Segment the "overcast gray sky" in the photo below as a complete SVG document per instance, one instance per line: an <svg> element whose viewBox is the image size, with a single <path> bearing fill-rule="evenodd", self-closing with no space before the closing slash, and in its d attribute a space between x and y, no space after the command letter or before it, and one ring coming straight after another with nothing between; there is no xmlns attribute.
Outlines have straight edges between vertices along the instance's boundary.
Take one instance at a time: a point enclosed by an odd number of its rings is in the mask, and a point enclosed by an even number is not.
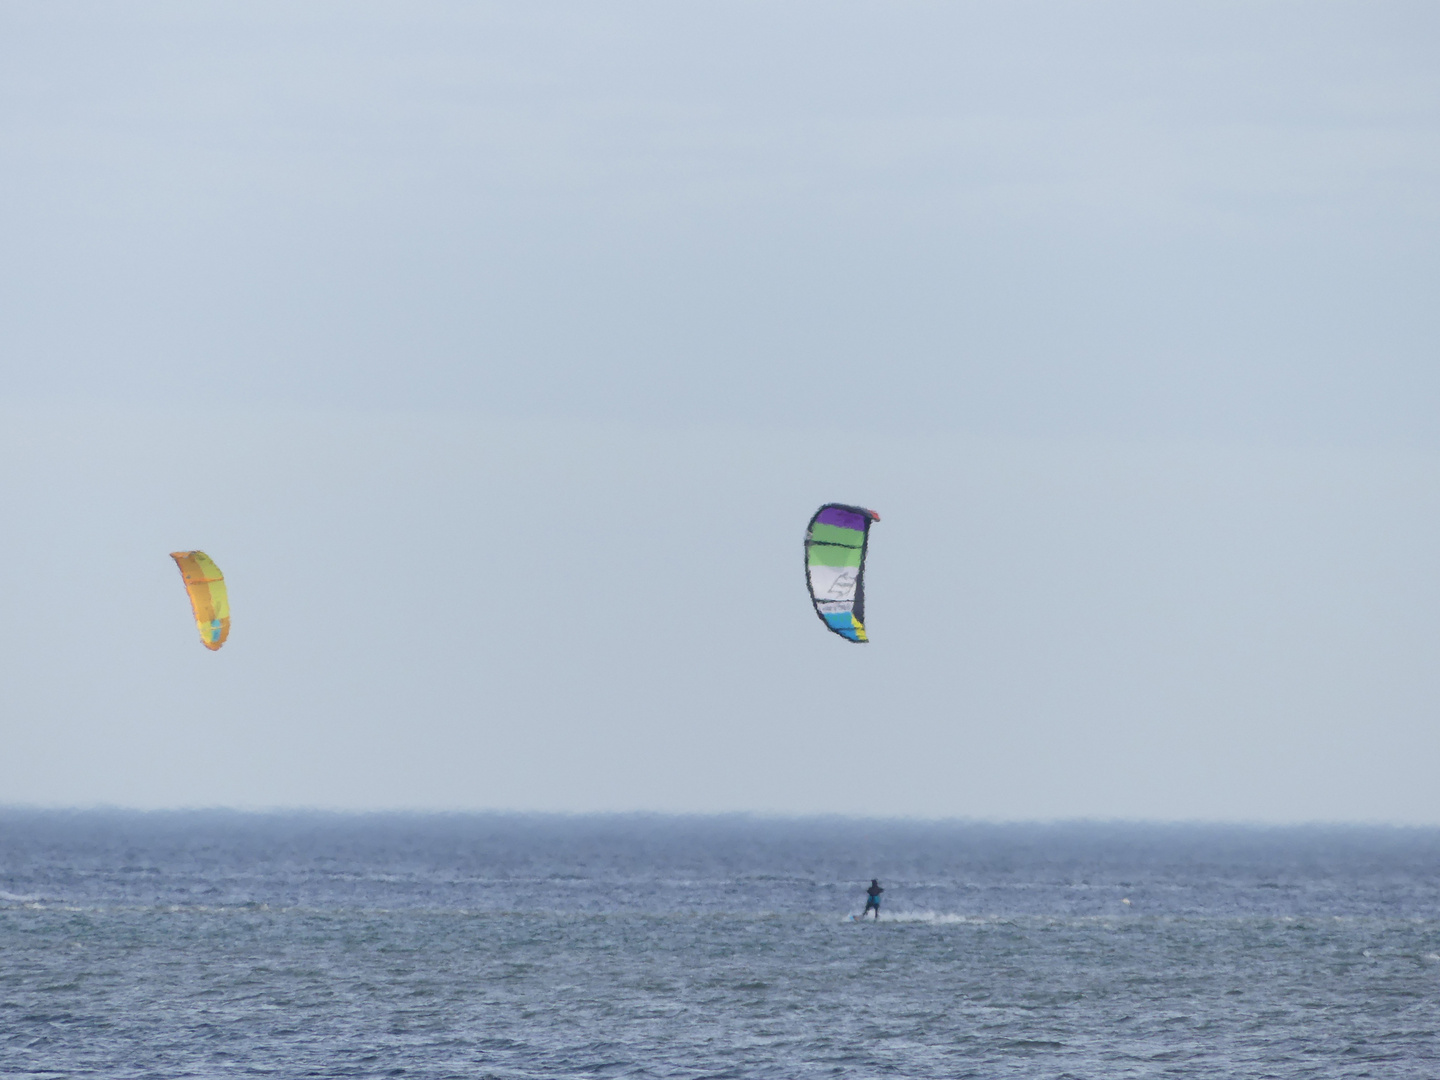
<svg viewBox="0 0 1440 1080"><path fill-rule="evenodd" d="M1074 816L1440 822L1440 362L1440 9L1429 3L127 3L0 3L0 664L0 803L835 812L1042 818ZM867 648L826 635L805 597L799 540L809 513L829 499L874 506ZM201 649L168 551L207 549L230 579L235 628L220 654Z"/></svg>

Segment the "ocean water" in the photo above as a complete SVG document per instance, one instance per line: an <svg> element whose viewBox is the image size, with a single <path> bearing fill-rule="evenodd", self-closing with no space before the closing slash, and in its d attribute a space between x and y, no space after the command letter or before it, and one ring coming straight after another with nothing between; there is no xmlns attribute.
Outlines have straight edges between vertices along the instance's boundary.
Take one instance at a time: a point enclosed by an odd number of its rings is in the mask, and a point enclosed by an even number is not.
<svg viewBox="0 0 1440 1080"><path fill-rule="evenodd" d="M0 1077L776 1077L1440 1077L1440 830L1279 829L1081 824L1038 826L731 818L71 813L0 811ZM887 888L879 923L855 923L870 876Z"/></svg>

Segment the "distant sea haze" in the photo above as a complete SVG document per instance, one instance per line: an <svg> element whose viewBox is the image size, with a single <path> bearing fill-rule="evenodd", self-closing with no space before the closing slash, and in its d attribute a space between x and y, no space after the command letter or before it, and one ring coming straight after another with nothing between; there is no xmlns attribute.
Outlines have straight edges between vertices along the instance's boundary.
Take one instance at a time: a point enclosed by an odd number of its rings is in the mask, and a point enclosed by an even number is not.
<svg viewBox="0 0 1440 1080"><path fill-rule="evenodd" d="M1024 825L731 817L156 813L0 811L0 1076L688 1077L993 1077L1440 1076L1440 829L1266 828L1084 824ZM885 887L880 923L857 923L870 877Z"/></svg>

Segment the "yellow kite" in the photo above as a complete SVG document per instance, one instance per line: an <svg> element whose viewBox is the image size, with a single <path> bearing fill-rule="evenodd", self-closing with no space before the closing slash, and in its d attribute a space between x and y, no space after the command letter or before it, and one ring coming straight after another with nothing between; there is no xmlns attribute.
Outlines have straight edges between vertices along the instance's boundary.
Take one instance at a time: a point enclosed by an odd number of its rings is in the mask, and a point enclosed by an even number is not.
<svg viewBox="0 0 1440 1080"><path fill-rule="evenodd" d="M230 613L227 592L222 573L213 561L202 550L170 553L181 570L203 646L213 651L219 649L227 639L230 626Z"/></svg>

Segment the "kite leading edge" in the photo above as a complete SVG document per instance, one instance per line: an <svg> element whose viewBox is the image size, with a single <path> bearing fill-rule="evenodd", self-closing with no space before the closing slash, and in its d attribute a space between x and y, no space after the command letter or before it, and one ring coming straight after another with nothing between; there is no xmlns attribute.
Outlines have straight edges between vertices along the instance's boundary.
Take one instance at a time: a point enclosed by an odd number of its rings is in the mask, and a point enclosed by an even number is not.
<svg viewBox="0 0 1440 1080"><path fill-rule="evenodd" d="M202 643L208 650L218 650L226 641L230 626L230 614L227 591L222 572L204 551L171 552L181 572L187 590Z"/></svg>
<svg viewBox="0 0 1440 1080"><path fill-rule="evenodd" d="M879 520L879 513L860 507L832 503L821 506L812 517L806 532L805 544L808 589L817 615L831 631L852 642L865 644L868 640L864 625L864 571L869 529L872 523Z"/></svg>

